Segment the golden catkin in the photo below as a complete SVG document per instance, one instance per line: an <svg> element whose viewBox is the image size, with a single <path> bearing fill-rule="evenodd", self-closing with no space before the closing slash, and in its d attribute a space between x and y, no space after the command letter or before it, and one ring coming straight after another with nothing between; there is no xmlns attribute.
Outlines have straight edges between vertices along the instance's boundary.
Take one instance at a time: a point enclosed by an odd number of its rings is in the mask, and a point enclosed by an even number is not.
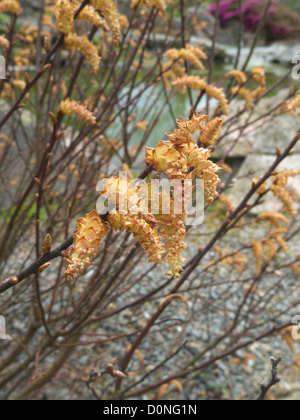
<svg viewBox="0 0 300 420"><path fill-rule="evenodd" d="M272 230L269 235L269 238L276 238L278 236L284 235L288 233L288 229L286 228L277 228L273 230Z"/></svg>
<svg viewBox="0 0 300 420"><path fill-rule="evenodd" d="M74 31L74 27L73 10L70 0L56 0L55 9L57 20L59 31L66 35Z"/></svg>
<svg viewBox="0 0 300 420"><path fill-rule="evenodd" d="M282 236L277 236L276 239L276 241L280 247L287 256L289 255L289 248L287 243L283 238Z"/></svg>
<svg viewBox="0 0 300 420"><path fill-rule="evenodd" d="M97 10L100 10L112 34L114 44L117 45L119 44L120 34L121 30L120 26L119 15L115 0L90 0L91 5Z"/></svg>
<svg viewBox="0 0 300 420"><path fill-rule="evenodd" d="M255 99L260 98L266 91L266 87L260 86L258 88L251 92L252 94L252 98Z"/></svg>
<svg viewBox="0 0 300 420"><path fill-rule="evenodd" d="M186 87L197 90L205 90L207 86L207 83L205 79L201 79L200 77L196 76L188 76L186 75L180 78L179 78L172 83L172 86L181 88Z"/></svg>
<svg viewBox="0 0 300 420"><path fill-rule="evenodd" d="M224 76L229 77L234 77L236 79L237 83L241 84L245 84L247 81L247 77L245 73L243 71L237 70L234 70L236 69L230 71Z"/></svg>
<svg viewBox="0 0 300 420"><path fill-rule="evenodd" d="M80 13L77 18L77 20L81 20L103 29L107 32L109 31L109 28L106 23L104 19L102 19L98 12L95 10L93 6L89 5L87 5ZM75 13L79 8L81 3L78 1L74 2L73 3L73 13Z"/></svg>
<svg viewBox="0 0 300 420"><path fill-rule="evenodd" d="M232 95L239 97L245 100L246 104L246 109L249 110L253 107L253 98L251 90L246 88L241 88L237 86L232 89Z"/></svg>
<svg viewBox="0 0 300 420"><path fill-rule="evenodd" d="M59 106L59 108L63 114L70 115L76 115L81 119L92 125L96 125L96 119L94 115L83 105L74 100L66 99L67 100L61 102Z"/></svg>
<svg viewBox="0 0 300 420"><path fill-rule="evenodd" d="M132 0L130 6L132 8L140 7L144 5L146 3L147 5L148 3L150 7L155 7L159 10L164 14L166 11L166 4L165 0Z"/></svg>
<svg viewBox="0 0 300 420"><path fill-rule="evenodd" d="M208 85L205 79L201 79L200 77L196 76L185 76L178 79L173 82L172 86L180 88L188 87L189 88L199 90L204 90L208 96L214 98L218 101L219 107L223 114L229 115L229 105L225 94L223 88L217 88L214 84Z"/></svg>
<svg viewBox="0 0 300 420"><path fill-rule="evenodd" d="M16 14L21 12L21 7L19 2L14 0L2 0L0 3L0 13L6 12L15 13L17 13Z"/></svg>
<svg viewBox="0 0 300 420"><path fill-rule="evenodd" d="M284 206L286 211L293 217L297 216L297 211L294 206L292 194L286 189L288 183L289 177L294 177L300 174L300 171L290 170L284 170L279 173L273 177L273 184L270 188L275 197L276 197L281 201Z"/></svg>
<svg viewBox="0 0 300 420"><path fill-rule="evenodd" d="M98 51L95 45L90 41L86 35L79 36L75 33L70 33L65 37L64 42L65 47L69 50L73 50L81 52L85 56L87 60L91 65L94 72L97 73L101 59L98 54Z"/></svg>
<svg viewBox="0 0 300 420"><path fill-rule="evenodd" d="M108 215L108 221L111 226L114 230L126 231L132 233L136 241L140 243L148 257L150 262L160 263L162 259L163 254L163 250L161 245L160 240L157 234L157 230L152 228L144 219L134 215L130 214L120 214L116 213Z"/></svg>
<svg viewBox="0 0 300 420"><path fill-rule="evenodd" d="M16 88L20 90L24 90L26 86L26 82L22 80L15 80L10 83Z"/></svg>
<svg viewBox="0 0 300 420"><path fill-rule="evenodd" d="M266 85L266 79L265 70L261 67L254 67L256 68L252 68L251 74L252 72L252 78L258 82L260 82L259 83L261 87L265 87Z"/></svg>
<svg viewBox="0 0 300 420"><path fill-rule="evenodd" d="M83 218L78 220L77 221L77 231L74 235L74 242L69 255L66 259L67 265L65 276L75 279L75 274L83 275L86 269L92 264L91 259L96 255L96 251L100 248L101 242L109 229L102 221L96 212L94 211Z"/></svg>
<svg viewBox="0 0 300 420"><path fill-rule="evenodd" d="M289 114L296 118L298 118L298 115L296 111L298 107L299 109L300 107L300 95L297 95L295 98L288 101L284 102L280 108L280 112L283 114Z"/></svg>
<svg viewBox="0 0 300 420"><path fill-rule="evenodd" d="M263 245L261 241L255 240L252 243L252 249L255 260L256 270L256 274L258 275L261 273L263 261Z"/></svg>
<svg viewBox="0 0 300 420"><path fill-rule="evenodd" d="M227 99L223 89L221 88L217 88L214 84L212 85L207 85L206 88L206 92L209 97L214 97L217 101L218 99L219 107L224 115L229 115L229 107Z"/></svg>
<svg viewBox="0 0 300 420"><path fill-rule="evenodd" d="M222 129L224 121L222 118L216 117L206 123L208 124L205 127L200 136L200 142L205 145L211 146L216 144L219 139Z"/></svg>
<svg viewBox="0 0 300 420"><path fill-rule="evenodd" d="M162 238L165 240L164 247L167 253L167 255L164 260L169 266L170 271L166 275L177 277L181 277L180 273L182 270L182 264L185 260L182 255L187 246L184 240L186 233L185 220L186 214L175 214L174 207L174 198L171 202L171 208L170 214L165 214L155 215L156 220L158 221L158 225L160 228L159 232Z"/></svg>
<svg viewBox="0 0 300 420"><path fill-rule="evenodd" d="M258 216L259 220L267 220L271 222L276 228L280 228L282 227L280 222L281 222L287 225L288 223L289 225L289 221L282 213L276 212L263 212Z"/></svg>
<svg viewBox="0 0 300 420"><path fill-rule="evenodd" d="M277 254L277 246L275 241L271 239L269 239L266 241L267 251L267 256L269 260L272 260Z"/></svg>
<svg viewBox="0 0 300 420"><path fill-rule="evenodd" d="M190 62L191 63L197 68L201 70L204 70L205 68L201 60L205 60L207 59L207 55L202 51L202 49L190 46L185 47L187 48L177 49L174 48L169 50L163 55L170 60L175 61L179 61L184 63L185 60Z"/></svg>
<svg viewBox="0 0 300 420"><path fill-rule="evenodd" d="M9 41L4 37L6 36L2 35L0 37L0 46L6 49L9 47Z"/></svg>

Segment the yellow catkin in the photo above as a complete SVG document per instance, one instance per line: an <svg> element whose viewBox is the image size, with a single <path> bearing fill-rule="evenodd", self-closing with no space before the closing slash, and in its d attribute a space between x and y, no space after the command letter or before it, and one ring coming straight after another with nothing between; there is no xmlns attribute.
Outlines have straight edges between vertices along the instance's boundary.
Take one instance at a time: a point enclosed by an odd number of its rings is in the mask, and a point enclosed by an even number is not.
<svg viewBox="0 0 300 420"><path fill-rule="evenodd" d="M285 240L284 240L282 236L277 236L276 239L276 241L280 247L286 255L289 255L289 249L288 245Z"/></svg>
<svg viewBox="0 0 300 420"><path fill-rule="evenodd" d="M6 39L4 35L1 35L0 38L0 46L5 48L6 50L9 46L9 41Z"/></svg>
<svg viewBox="0 0 300 420"><path fill-rule="evenodd" d="M222 88L218 88L214 85L207 85L206 90L207 95L210 97L212 97L218 100L219 106L223 114L228 115L229 115L229 107L227 99L223 89Z"/></svg>
<svg viewBox="0 0 300 420"><path fill-rule="evenodd" d="M281 201L284 206L286 211L293 217L297 216L297 211L294 206L292 194L287 191L286 186L287 188L288 181L290 177L294 177L300 174L300 171L288 170L284 170L278 174L273 177L273 184L270 188L275 197L276 197Z"/></svg>
<svg viewBox="0 0 300 420"><path fill-rule="evenodd" d="M129 26L129 22L127 16L123 14L124 15L120 15L119 19L121 28L123 29L127 29Z"/></svg>
<svg viewBox="0 0 300 420"><path fill-rule="evenodd" d="M272 260L277 254L277 246L275 241L271 239L269 239L266 241L267 251L267 256L269 260Z"/></svg>
<svg viewBox="0 0 300 420"><path fill-rule="evenodd" d="M222 129L224 120L218 117L215 117L207 123L206 127L205 127L200 136L200 142L205 145L212 146L210 145L215 145L219 139Z"/></svg>
<svg viewBox="0 0 300 420"><path fill-rule="evenodd" d="M166 4L165 0L132 0L130 6L132 8L140 7L144 5L145 3L149 5L151 7L155 7L159 9L164 15L166 11Z"/></svg>
<svg viewBox="0 0 300 420"><path fill-rule="evenodd" d="M180 78L179 78L171 84L175 87L180 87L178 88L186 87L197 90L205 90L207 86L207 83L205 79L201 79L200 77L196 76L186 76L186 75Z"/></svg>
<svg viewBox="0 0 300 420"><path fill-rule="evenodd" d="M188 61L194 65L197 69L204 70L205 68L201 60L205 60L207 59L207 55L202 51L202 49L190 46L185 47L187 48L179 49L170 49L163 55L167 58L173 61Z"/></svg>
<svg viewBox="0 0 300 420"><path fill-rule="evenodd" d="M108 32L110 30L109 29L104 19L102 19L98 12L95 9L92 5L86 5L82 11L78 14L77 20L81 20L103 29ZM72 0L72 4L73 16L75 13L79 8L81 4L82 3L78 0Z"/></svg>
<svg viewBox="0 0 300 420"><path fill-rule="evenodd" d="M289 225L289 221L282 213L276 212L263 212L258 216L259 220L267 220L271 222L275 227L280 228L281 228L281 222L287 225L288 223Z"/></svg>
<svg viewBox="0 0 300 420"><path fill-rule="evenodd" d="M261 241L255 240L252 243L252 249L255 260L256 270L256 274L258 275L261 273L263 261L263 245Z"/></svg>
<svg viewBox="0 0 300 420"><path fill-rule="evenodd" d="M25 81L21 80L15 80L11 82L13 86L17 88L17 89L24 90L26 86L26 85Z"/></svg>
<svg viewBox="0 0 300 420"><path fill-rule="evenodd" d="M142 130L144 132L148 131L147 130L147 126L150 124L146 121L140 121L136 124L136 128Z"/></svg>
<svg viewBox="0 0 300 420"><path fill-rule="evenodd" d="M59 31L66 35L74 31L74 27L73 10L70 0L56 0L55 9L57 20Z"/></svg>
<svg viewBox="0 0 300 420"><path fill-rule="evenodd" d="M300 107L300 95L297 95L295 98L288 101L284 102L280 108L280 112L283 114L289 114L296 118L298 118L298 115L296 111L298 107L299 109Z"/></svg>
<svg viewBox="0 0 300 420"><path fill-rule="evenodd" d="M124 230L128 232L132 233L136 241L140 243L148 257L150 262L160 263L162 259L163 254L163 250L161 245L160 240L157 234L157 230L152 228L145 220L134 215L128 214L110 214L108 217L108 221L111 226L114 230Z"/></svg>
<svg viewBox="0 0 300 420"><path fill-rule="evenodd" d="M103 16L108 26L112 33L113 41L115 45L119 45L120 33L121 30L120 25L119 15L115 0L90 0L91 5L97 10L99 10Z"/></svg>
<svg viewBox="0 0 300 420"><path fill-rule="evenodd" d="M200 90L204 90L208 96L214 98L218 101L219 107L223 114L228 115L229 113L229 107L227 99L223 89L221 88L217 88L214 84L208 85L205 79L201 79L200 77L196 76L185 76L178 79L171 84L175 87L183 88L186 87L193 89Z"/></svg>
<svg viewBox="0 0 300 420"><path fill-rule="evenodd" d="M272 230L269 235L269 238L276 238L277 236L284 235L288 233L288 229L286 228L277 228L273 230Z"/></svg>
<svg viewBox="0 0 300 420"><path fill-rule="evenodd" d="M258 88L251 92L252 94L252 98L255 99L260 98L266 91L266 87L259 86Z"/></svg>
<svg viewBox="0 0 300 420"><path fill-rule="evenodd" d="M265 70L261 67L256 67L252 69L252 78L255 80L259 83L261 87L265 87L266 85L266 79Z"/></svg>
<svg viewBox="0 0 300 420"><path fill-rule="evenodd" d="M64 43L65 47L69 50L73 50L81 52L85 56L87 60L91 65L94 72L96 73L99 68L99 64L101 60L98 54L98 51L96 47L85 35L79 36L74 33L69 33L65 38Z"/></svg>
<svg viewBox="0 0 300 420"><path fill-rule="evenodd" d="M78 220L77 221L77 231L74 235L74 243L70 251L68 258L66 258L67 266L65 273L66 277L75 279L75 274L83 275L86 269L92 264L91 259L96 255L96 251L100 248L101 242L109 229L100 218L95 211Z"/></svg>
<svg viewBox="0 0 300 420"><path fill-rule="evenodd" d="M14 0L2 0L0 3L0 13L6 12L15 13L17 14L21 12L21 7L19 2Z"/></svg>
<svg viewBox="0 0 300 420"><path fill-rule="evenodd" d="M169 214L154 215L158 222L158 226L160 227L160 234L165 241L164 247L167 253L167 255L164 261L169 265L170 270L167 274L168 276L181 277L180 273L182 270L182 264L185 260L182 255L187 246L184 240L186 235L185 218L185 214L174 214L174 199L171 202L171 210Z"/></svg>
<svg viewBox="0 0 300 420"><path fill-rule="evenodd" d="M247 77L245 73L243 71L237 70L234 70L236 69L230 71L224 76L229 77L234 77L236 79L237 83L241 84L245 84L247 81Z"/></svg>
<svg viewBox="0 0 300 420"><path fill-rule="evenodd" d="M246 104L246 109L249 110L253 107L253 98L251 90L246 88L241 88L237 86L232 89L232 94L245 100Z"/></svg>
<svg viewBox="0 0 300 420"><path fill-rule="evenodd" d="M74 100L66 99L66 100L61 102L59 108L61 112L67 115L76 115L81 119L92 125L96 125L96 119L94 115L83 105Z"/></svg>

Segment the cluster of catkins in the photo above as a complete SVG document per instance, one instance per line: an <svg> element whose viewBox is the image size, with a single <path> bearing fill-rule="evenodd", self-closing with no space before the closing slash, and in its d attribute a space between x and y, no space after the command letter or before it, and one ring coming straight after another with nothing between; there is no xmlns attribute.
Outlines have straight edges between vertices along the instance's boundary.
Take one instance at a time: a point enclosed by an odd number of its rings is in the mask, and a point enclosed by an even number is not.
<svg viewBox="0 0 300 420"><path fill-rule="evenodd" d="M150 262L160 263L164 261L168 264L169 268L167 275L179 277L182 270L182 264L185 260L182 255L187 246L184 241L186 234L185 219L187 215L184 208L179 215L175 209L175 196L169 193L170 209L167 215L162 209L162 197L165 192L156 191L159 207L157 214L152 214L152 185L145 182L148 192L147 199L143 200L138 193L142 187L136 182L120 177L113 177L102 181L101 198L115 205L104 221L94 212L77 221L77 231L74 237L74 244L67 259L68 266L65 275L74 278L75 274L82 274L91 263L96 251L100 247L101 241L109 228L118 231L125 231L132 234L135 239L143 248ZM216 142L222 126L222 119L216 118L208 122L208 116L193 115L192 119L177 122L178 128L173 132L168 134L169 141L161 141L155 149L146 148L146 165L153 165L153 170L168 176L170 180L175 179L181 181L182 189L184 195L184 181L193 179L197 177L204 180L204 188L206 203L211 204L218 195L217 188L220 180L217 174L220 168L210 160L211 151L201 147L193 140L193 136L198 135L199 144L212 144Z"/></svg>
<svg viewBox="0 0 300 420"><path fill-rule="evenodd" d="M2 0L0 3L0 13L7 12L13 13L20 14L22 10L19 2L14 0Z"/></svg>
<svg viewBox="0 0 300 420"><path fill-rule="evenodd" d="M90 64L94 72L97 72L101 58L98 54L97 47L90 41L86 35L80 36L76 33L74 23L74 17L75 13L79 8L81 3L77 0L56 0L55 9L59 30L65 35L64 40L64 44L67 49L77 51L82 53ZM116 46L118 44L120 36L120 21L117 7L114 0L91 0L89 5L85 6L83 10L79 14L76 19L86 21L104 30L112 32L113 41ZM104 18L104 21L99 14L99 10Z"/></svg>

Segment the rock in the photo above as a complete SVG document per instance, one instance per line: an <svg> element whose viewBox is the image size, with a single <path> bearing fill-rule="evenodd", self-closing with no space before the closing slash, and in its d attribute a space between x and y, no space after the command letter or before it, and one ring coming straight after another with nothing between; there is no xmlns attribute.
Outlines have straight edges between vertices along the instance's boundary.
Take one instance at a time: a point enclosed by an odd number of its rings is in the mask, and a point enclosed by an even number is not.
<svg viewBox="0 0 300 420"><path fill-rule="evenodd" d="M237 175L238 180L234 184L234 185L227 195L231 200L235 206L239 205L245 196L245 195L251 188L253 179L264 174L271 166L273 164L276 157L269 155L262 155L254 154L247 157L240 169ZM264 197L265 203L253 209L252 213L257 214L264 211L280 211L282 207L281 202L274 197L272 193L270 193ZM295 154L288 157L277 167L281 170L286 169L295 170L299 170L300 154ZM289 185L289 189L296 191L300 198L300 177L290 178ZM257 197L256 195L249 203L253 202Z"/></svg>

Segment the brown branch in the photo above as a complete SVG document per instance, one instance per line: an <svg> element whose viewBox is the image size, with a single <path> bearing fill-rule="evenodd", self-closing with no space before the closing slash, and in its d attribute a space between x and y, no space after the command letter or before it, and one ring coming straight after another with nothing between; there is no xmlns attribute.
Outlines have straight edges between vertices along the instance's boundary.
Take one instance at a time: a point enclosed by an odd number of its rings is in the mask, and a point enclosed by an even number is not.
<svg viewBox="0 0 300 420"><path fill-rule="evenodd" d="M141 395L147 394L149 392L173 380L185 377L196 372L197 371L201 371L221 360L254 343L259 341L286 328L291 325L291 321L287 323L279 326L275 326L271 329L261 335L247 341L239 344L233 347L202 363L187 370L173 374L166 378L160 381L153 384L124 395L124 399L127 399Z"/></svg>
<svg viewBox="0 0 300 420"><path fill-rule="evenodd" d="M73 236L71 236L57 248L53 251L46 255L42 256L38 259L30 266L16 276L9 279L5 280L0 283L0 294L1 294L15 286L20 283L25 279L30 276L36 273L40 267L54 259L60 257L62 252L71 246L73 242Z"/></svg>
<svg viewBox="0 0 300 420"><path fill-rule="evenodd" d="M260 401L265 400L266 396L270 389L281 381L281 380L278 376L278 366L282 360L282 358L278 358L271 357L271 363L272 367L271 374L271 378L268 384L266 385L262 385L261 388L261 393L259 397L258 396L258 401Z"/></svg>

